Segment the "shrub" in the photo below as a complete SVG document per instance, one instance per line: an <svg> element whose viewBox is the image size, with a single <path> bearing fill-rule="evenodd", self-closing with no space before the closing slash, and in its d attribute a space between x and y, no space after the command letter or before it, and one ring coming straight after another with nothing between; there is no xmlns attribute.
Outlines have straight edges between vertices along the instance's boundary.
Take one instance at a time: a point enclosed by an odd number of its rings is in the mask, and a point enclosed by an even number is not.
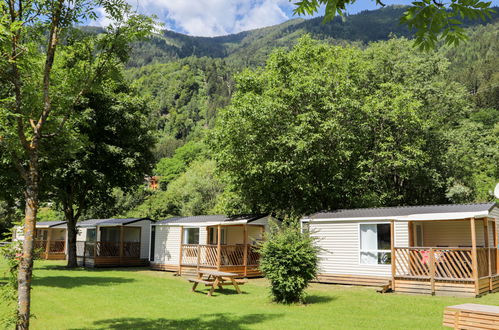
<svg viewBox="0 0 499 330"><path fill-rule="evenodd" d="M318 256L319 248L314 244L314 240L308 232L301 232L298 221L286 221L280 226L273 224L263 243L259 246L260 258L260 269L270 281L271 287L271 294L274 301L281 303L289 303L304 302L305 294L304 290L306 289L310 281L315 278L318 268Z"/></svg>
<svg viewBox="0 0 499 330"><path fill-rule="evenodd" d="M20 262L22 255L22 241L15 241L0 248L0 257L3 257L7 263L6 277L7 281L4 283L0 282L0 298L3 304L7 305L6 313L1 315L0 322L6 329L12 327L16 321L17 283L17 276Z"/></svg>

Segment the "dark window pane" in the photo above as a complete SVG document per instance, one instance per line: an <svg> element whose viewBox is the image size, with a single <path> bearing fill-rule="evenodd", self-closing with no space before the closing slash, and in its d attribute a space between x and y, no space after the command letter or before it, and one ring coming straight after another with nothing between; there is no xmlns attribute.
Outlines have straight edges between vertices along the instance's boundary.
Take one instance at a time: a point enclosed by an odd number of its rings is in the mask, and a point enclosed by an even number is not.
<svg viewBox="0 0 499 330"><path fill-rule="evenodd" d="M391 252L378 252L378 264L391 264Z"/></svg>
<svg viewBox="0 0 499 330"><path fill-rule="evenodd" d="M185 229L184 229L186 234L185 237L185 244L199 244L199 228L187 228Z"/></svg>
<svg viewBox="0 0 499 330"><path fill-rule="evenodd" d="M391 248L390 224L377 224L377 228L378 246L378 250L390 250Z"/></svg>

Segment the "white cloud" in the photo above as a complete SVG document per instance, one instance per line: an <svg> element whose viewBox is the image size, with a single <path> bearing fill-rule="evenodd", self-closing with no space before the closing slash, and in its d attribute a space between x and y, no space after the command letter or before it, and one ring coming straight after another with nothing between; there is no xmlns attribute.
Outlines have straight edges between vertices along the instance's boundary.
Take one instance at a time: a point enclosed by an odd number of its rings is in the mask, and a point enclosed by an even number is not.
<svg viewBox="0 0 499 330"><path fill-rule="evenodd" d="M286 14L293 5L287 0L174 0L128 0L131 5L137 8L139 12L146 14L153 14L166 23L166 27L195 36L211 36L224 35L271 25L278 24L290 18ZM98 25L104 25L105 21L98 21Z"/></svg>

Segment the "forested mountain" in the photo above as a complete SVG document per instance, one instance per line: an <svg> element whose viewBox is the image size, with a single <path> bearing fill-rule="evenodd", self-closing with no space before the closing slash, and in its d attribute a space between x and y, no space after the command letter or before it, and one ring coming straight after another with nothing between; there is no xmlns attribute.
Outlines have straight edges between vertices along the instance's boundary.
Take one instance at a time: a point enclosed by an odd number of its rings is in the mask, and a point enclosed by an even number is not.
<svg viewBox="0 0 499 330"><path fill-rule="evenodd" d="M263 64L268 54L277 47L289 47L295 44L299 37L309 33L314 39L325 40L337 43L347 43L356 42L365 44L372 41L387 40L392 36L403 37L410 37L414 34L406 26L399 23L399 19L405 10L406 6L388 6L378 10L361 12L354 15L349 15L343 18L337 17L332 21L324 22L322 17L306 20L301 18L293 19L278 25L243 32L226 36L212 37L193 37L167 30L145 42L140 43L135 46L134 55L128 65L138 67L151 63L162 63L191 56L200 57L225 58L229 62L244 66ZM463 27L471 26L485 23L480 21L464 22ZM498 9L489 22L496 21L499 17Z"/></svg>

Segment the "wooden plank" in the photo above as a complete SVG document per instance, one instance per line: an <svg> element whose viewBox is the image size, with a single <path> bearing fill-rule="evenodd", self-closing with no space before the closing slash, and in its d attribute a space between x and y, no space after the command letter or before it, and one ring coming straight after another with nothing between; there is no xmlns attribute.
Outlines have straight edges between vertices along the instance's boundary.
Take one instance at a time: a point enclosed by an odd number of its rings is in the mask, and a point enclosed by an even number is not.
<svg viewBox="0 0 499 330"><path fill-rule="evenodd" d="M414 222L410 221L408 223L408 230L409 242L409 246L412 247L414 246L414 232L413 223Z"/></svg>
<svg viewBox="0 0 499 330"><path fill-rule="evenodd" d="M432 249L431 247L429 252L430 254L430 281L431 291L433 295L435 292L435 259L433 247Z"/></svg>
<svg viewBox="0 0 499 330"><path fill-rule="evenodd" d="M248 249L249 247L247 241L247 224L244 224L243 229L243 241L244 249L243 256L244 274L245 276L247 273L247 263Z"/></svg>
<svg viewBox="0 0 499 330"><path fill-rule="evenodd" d="M476 295L479 295L478 274L477 257L476 236L475 223L475 219L473 216L470 220L471 242L472 240L472 263L473 277L475 280L475 291Z"/></svg>
<svg viewBox="0 0 499 330"><path fill-rule="evenodd" d="M395 283L396 269L396 258L394 244L395 246L395 240L394 233L395 235L394 221L392 220L391 219L390 224L391 252L391 276L392 274L391 282L393 287L394 281Z"/></svg>
<svg viewBox="0 0 499 330"><path fill-rule="evenodd" d="M220 269L221 263L221 225L217 225L217 269Z"/></svg>
<svg viewBox="0 0 499 330"><path fill-rule="evenodd" d="M179 274L181 277L182 273L182 266L183 252L184 234L184 227L182 226L180 226L180 241L179 258Z"/></svg>
<svg viewBox="0 0 499 330"><path fill-rule="evenodd" d="M119 250L119 254L120 262L122 261L124 253L124 228L122 224L119 228L120 228L120 237Z"/></svg>
<svg viewBox="0 0 499 330"><path fill-rule="evenodd" d="M496 250L496 256L495 254L496 262L496 274L499 274L499 249L498 242L497 223L497 219L494 218L493 223L493 234L494 242L493 240L494 246L494 247Z"/></svg>

